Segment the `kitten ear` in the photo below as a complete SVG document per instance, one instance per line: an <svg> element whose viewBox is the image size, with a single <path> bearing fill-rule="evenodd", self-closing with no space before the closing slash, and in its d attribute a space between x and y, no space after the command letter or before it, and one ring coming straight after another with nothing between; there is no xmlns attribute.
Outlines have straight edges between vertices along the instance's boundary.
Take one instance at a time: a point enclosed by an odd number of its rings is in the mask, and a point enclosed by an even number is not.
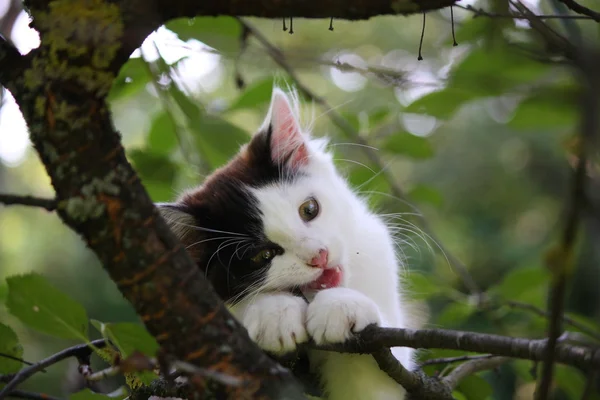
<svg viewBox="0 0 600 400"><path fill-rule="evenodd" d="M304 136L301 130L297 114L286 94L280 89L274 87L269 112L267 118L266 124L269 128L269 146L272 160L279 164L285 164L293 169L296 169L308 163L308 152Z"/></svg>
<svg viewBox="0 0 600 400"><path fill-rule="evenodd" d="M195 222L193 216L188 213L186 207L177 203L155 203L155 205L173 232L181 242L185 239L191 231L193 226L195 226Z"/></svg>

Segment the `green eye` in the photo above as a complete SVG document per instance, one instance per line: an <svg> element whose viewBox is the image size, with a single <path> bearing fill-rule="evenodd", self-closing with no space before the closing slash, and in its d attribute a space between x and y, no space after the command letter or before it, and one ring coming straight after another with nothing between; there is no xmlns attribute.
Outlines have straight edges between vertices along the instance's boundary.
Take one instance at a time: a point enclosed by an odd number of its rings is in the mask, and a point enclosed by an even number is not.
<svg viewBox="0 0 600 400"><path fill-rule="evenodd" d="M256 254L252 259L253 262L261 264L262 263L267 262L271 260L275 257L276 253L276 251L272 249L265 249Z"/></svg>
<svg viewBox="0 0 600 400"><path fill-rule="evenodd" d="M319 213L319 205L316 199L311 197L303 203L301 205L299 208L299 215L303 221L308 222L316 218Z"/></svg>

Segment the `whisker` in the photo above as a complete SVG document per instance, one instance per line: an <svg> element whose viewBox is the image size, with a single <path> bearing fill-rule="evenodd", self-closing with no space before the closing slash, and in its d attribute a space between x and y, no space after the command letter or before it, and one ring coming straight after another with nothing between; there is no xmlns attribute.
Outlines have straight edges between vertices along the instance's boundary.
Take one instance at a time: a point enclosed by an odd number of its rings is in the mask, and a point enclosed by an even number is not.
<svg viewBox="0 0 600 400"><path fill-rule="evenodd" d="M374 174L376 174L376 172L371 168L365 164L357 161L355 160L347 159L337 158L333 160L336 161L344 161L356 164L361 166L367 169L373 173Z"/></svg>

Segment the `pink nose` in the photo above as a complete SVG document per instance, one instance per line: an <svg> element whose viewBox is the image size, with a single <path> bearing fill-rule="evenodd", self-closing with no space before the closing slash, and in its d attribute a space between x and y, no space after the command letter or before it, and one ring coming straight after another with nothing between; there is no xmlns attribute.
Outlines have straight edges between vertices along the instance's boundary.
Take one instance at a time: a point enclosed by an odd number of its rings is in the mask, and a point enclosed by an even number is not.
<svg viewBox="0 0 600 400"><path fill-rule="evenodd" d="M325 249L320 249L317 256L313 257L308 265L312 267L324 269L327 267L328 261L328 251Z"/></svg>

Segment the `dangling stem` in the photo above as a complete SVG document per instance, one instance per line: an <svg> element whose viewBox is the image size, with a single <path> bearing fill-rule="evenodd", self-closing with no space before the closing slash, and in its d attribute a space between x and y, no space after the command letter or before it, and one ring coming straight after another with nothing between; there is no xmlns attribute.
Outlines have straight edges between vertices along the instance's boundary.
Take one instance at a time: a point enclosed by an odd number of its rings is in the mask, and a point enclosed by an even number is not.
<svg viewBox="0 0 600 400"><path fill-rule="evenodd" d="M287 31L287 27L286 25L285 18L283 18L283 31Z"/></svg>
<svg viewBox="0 0 600 400"><path fill-rule="evenodd" d="M334 30L333 25L333 17L331 17L330 21L329 30L332 31Z"/></svg>
<svg viewBox="0 0 600 400"><path fill-rule="evenodd" d="M420 40L418 55L418 59L419 61L423 60L422 53L422 48L424 37L425 27L426 19L426 15L427 14L423 13L423 17L422 30Z"/></svg>
<svg viewBox="0 0 600 400"><path fill-rule="evenodd" d="M290 27L289 34L293 34L294 33L293 30L293 17L290 17Z"/></svg>
<svg viewBox="0 0 600 400"><path fill-rule="evenodd" d="M454 19L453 10L453 6L450 7L451 11L451 27L452 31L453 45L454 47L458 46L455 35Z"/></svg>

